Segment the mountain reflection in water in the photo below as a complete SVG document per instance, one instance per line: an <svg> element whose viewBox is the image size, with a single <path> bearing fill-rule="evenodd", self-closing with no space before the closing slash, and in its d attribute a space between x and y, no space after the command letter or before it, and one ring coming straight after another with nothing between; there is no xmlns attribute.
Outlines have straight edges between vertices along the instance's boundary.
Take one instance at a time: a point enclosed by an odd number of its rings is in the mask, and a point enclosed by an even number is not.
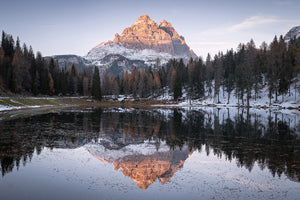
<svg viewBox="0 0 300 200"><path fill-rule="evenodd" d="M158 179L162 185L169 181L175 173L178 168L182 167L184 162L188 157L190 153L187 147L181 149L177 148L171 150L165 143L161 143L157 146L158 143L146 141L141 144L129 145L125 147L118 149L114 149L103 147L101 144L103 140L100 140L100 144L91 144L86 147L90 153L103 162L108 162L113 164L116 170L120 169L125 176L130 178L136 183L138 187L145 190L150 185Z"/></svg>
<svg viewBox="0 0 300 200"><path fill-rule="evenodd" d="M162 110L134 110L128 111L96 109L90 112L66 112L45 114L36 116L0 121L0 156L2 175L4 176L15 168L19 169L22 162L24 167L30 161L35 151L39 156L44 147L70 149L84 146L92 155L104 162L112 163L116 170L120 169L125 176L129 177L142 189L146 189L157 180L162 184L168 182L178 169L183 167L185 161L194 150L204 150L209 154L210 150L219 157L225 156L228 161L235 159L237 166L247 168L250 172L256 162L262 171L267 167L273 176L285 174L290 180L300 182L300 140L298 136L300 132L299 117L295 114L288 114L276 113L263 110L249 111L234 109L221 109L211 108L204 110L180 110L176 109Z"/></svg>

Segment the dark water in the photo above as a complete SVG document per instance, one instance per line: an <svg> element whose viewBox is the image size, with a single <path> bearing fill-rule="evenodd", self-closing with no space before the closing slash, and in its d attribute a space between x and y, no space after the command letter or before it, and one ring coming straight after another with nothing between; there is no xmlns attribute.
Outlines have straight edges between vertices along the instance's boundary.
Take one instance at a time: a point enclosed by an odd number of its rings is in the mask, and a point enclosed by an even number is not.
<svg viewBox="0 0 300 200"><path fill-rule="evenodd" d="M287 113L271 112L264 110L249 110L205 108L204 110L161 109L147 110L99 109L87 111L68 111L0 121L0 157L2 177L0 177L0 199L184 199L300 199L300 114L291 112Z"/></svg>

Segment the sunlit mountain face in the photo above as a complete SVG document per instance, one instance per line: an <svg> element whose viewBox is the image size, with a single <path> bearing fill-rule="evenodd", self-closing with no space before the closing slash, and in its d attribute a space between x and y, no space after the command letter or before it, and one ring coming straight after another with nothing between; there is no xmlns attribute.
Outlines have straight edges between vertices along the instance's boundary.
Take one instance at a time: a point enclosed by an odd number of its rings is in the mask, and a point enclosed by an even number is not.
<svg viewBox="0 0 300 200"><path fill-rule="evenodd" d="M162 63L166 63L169 59L175 58L178 59L182 58L187 62L191 58L197 58L197 56L186 43L183 36L179 35L171 23L163 19L159 25L147 15L138 16L138 20L129 27L125 28L121 34L116 33L113 41L103 42L90 50L85 58L98 66L107 65L107 61L103 61L103 57L114 54L123 56L131 60L141 60L145 62L145 64L152 65L156 64L156 59L159 58Z"/></svg>

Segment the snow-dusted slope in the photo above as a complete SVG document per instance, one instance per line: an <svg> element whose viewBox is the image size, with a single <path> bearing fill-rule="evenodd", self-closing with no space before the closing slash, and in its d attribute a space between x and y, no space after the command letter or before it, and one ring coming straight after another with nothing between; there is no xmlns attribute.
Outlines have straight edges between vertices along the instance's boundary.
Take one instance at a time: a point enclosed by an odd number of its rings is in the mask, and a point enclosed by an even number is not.
<svg viewBox="0 0 300 200"><path fill-rule="evenodd" d="M121 44L117 44L112 42L107 42L107 43L100 45L97 46L90 51L85 57L85 59L89 60L91 63L97 66L103 66L107 65L107 62L103 60L104 57L108 55L115 54L121 55L131 60L139 60L144 61L146 65L151 65L156 63L156 59L159 58L161 62L161 63L165 63L170 59L175 57L167 53L163 53L163 52L159 53L153 50L149 49L140 50L138 49L130 49L125 47Z"/></svg>
<svg viewBox="0 0 300 200"><path fill-rule="evenodd" d="M300 37L300 26L295 26L297 27L294 27L288 31L288 32L284 37L285 42L288 42L292 39L296 38L296 39Z"/></svg>

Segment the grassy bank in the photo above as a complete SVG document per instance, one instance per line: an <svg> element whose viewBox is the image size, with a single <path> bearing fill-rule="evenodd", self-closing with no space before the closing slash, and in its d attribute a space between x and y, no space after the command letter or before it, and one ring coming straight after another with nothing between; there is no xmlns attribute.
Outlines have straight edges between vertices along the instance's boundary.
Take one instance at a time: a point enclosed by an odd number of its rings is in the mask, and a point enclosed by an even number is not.
<svg viewBox="0 0 300 200"><path fill-rule="evenodd" d="M95 107L111 107L134 108L152 108L151 105L157 104L161 104L165 103L161 101L149 100L148 99L138 100L114 101L109 98L105 99L105 98L101 101L96 101L89 97L0 97L0 120L9 119L42 114L53 112L59 112L63 111L76 109L81 110L89 109Z"/></svg>
<svg viewBox="0 0 300 200"><path fill-rule="evenodd" d="M1 98L0 99L0 104L1 106L12 107L19 107L32 106L51 105L59 105L64 103L60 100L62 99L52 98L30 98L12 97L3 97Z"/></svg>
<svg viewBox="0 0 300 200"><path fill-rule="evenodd" d="M98 106L105 107L147 107L156 104L164 104L164 102L160 101L145 99L141 100L119 101L111 101L111 99L104 99L101 101L92 100L94 99L87 97L29 97L0 97L0 112L15 110L20 110L40 108L51 107L79 106L80 107L94 107Z"/></svg>

